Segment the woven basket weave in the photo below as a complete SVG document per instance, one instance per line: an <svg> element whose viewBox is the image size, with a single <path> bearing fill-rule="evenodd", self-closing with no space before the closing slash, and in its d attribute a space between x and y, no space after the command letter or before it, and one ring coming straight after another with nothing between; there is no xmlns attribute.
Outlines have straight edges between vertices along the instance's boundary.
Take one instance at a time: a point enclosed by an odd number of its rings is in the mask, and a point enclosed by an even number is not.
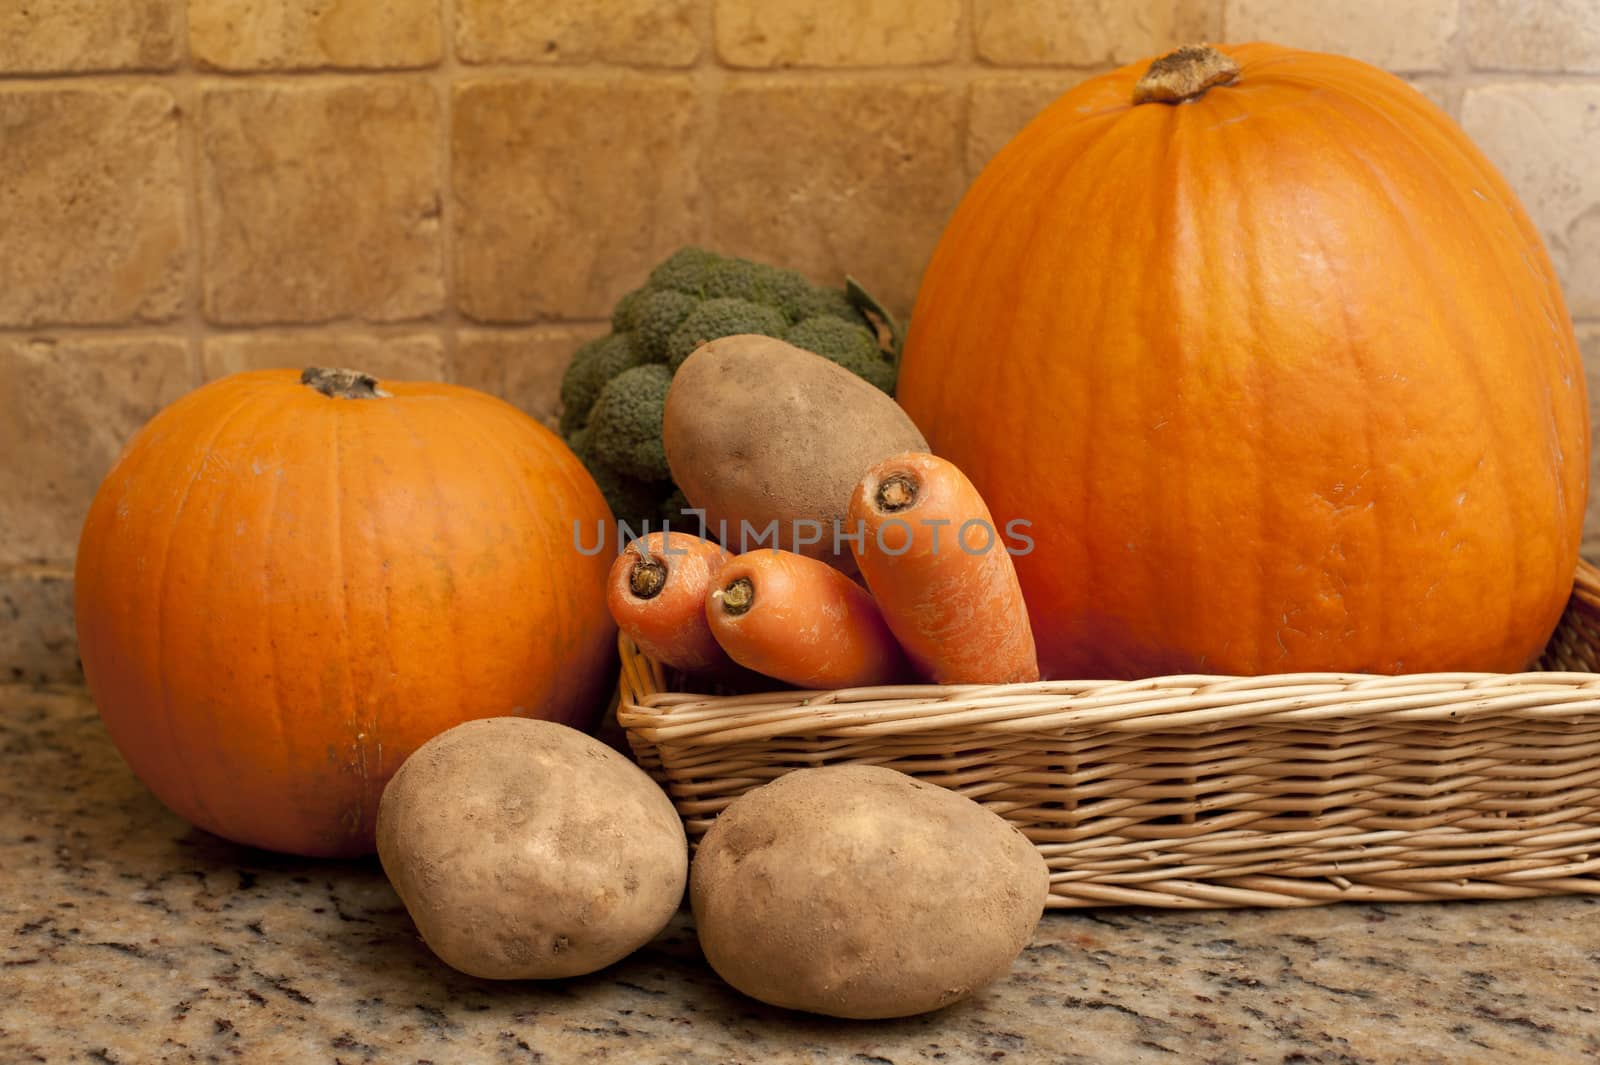
<svg viewBox="0 0 1600 1065"><path fill-rule="evenodd" d="M1600 571L1583 564L1563 618L1535 672L1511 674L1172 676L1129 682L1059 681L1007 686L909 686L826 692L785 691L722 697L671 690L680 682L623 638L618 719L638 760L672 797L693 840L735 796L793 769L843 763L883 764L968 795L1013 822L1034 842L1051 867L1051 907L1134 905L1160 907L1301 906L1341 901L1402 901L1600 892Z"/></svg>

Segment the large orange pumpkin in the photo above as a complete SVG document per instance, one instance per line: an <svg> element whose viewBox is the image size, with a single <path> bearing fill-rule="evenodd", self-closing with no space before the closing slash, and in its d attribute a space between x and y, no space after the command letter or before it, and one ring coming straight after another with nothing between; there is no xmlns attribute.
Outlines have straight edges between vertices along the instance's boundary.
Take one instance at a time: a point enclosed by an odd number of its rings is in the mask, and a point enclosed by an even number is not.
<svg viewBox="0 0 1600 1065"><path fill-rule="evenodd" d="M916 300L896 394L936 450L967 470L1000 520L1028 519L1036 547L1017 561L1047 676L1126 677L1182 672L1520 670L1538 653L1558 619L1574 572L1584 510L1589 451L1584 375L1559 286L1539 237L1504 180L1445 114L1400 80L1351 59L1258 44L1189 49L1092 79L1058 99L1001 151L970 188L938 244Z"/></svg>
<svg viewBox="0 0 1600 1065"><path fill-rule="evenodd" d="M438 383L382 383L350 373L283 370L235 374L197 389L162 411L132 439L93 500L80 540L76 571L76 615L84 672L110 736L140 779L170 808L191 823L238 842L306 855L356 855L373 850L376 810L384 783L410 753L434 735L467 719L516 713L587 727L604 707L615 632L603 601L610 554L579 552L573 524L581 521L587 550L611 515L591 478L555 435L505 402L472 390Z"/></svg>

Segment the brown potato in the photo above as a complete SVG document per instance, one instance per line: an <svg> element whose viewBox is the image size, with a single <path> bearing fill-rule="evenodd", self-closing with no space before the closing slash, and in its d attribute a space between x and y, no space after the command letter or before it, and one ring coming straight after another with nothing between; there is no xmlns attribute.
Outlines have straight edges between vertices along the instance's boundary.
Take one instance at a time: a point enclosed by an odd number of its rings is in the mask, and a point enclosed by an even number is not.
<svg viewBox="0 0 1600 1065"><path fill-rule="evenodd" d="M856 569L848 541L835 537L853 532L847 523L848 502L855 487L870 465L896 454L928 451L928 444L903 410L885 393L829 360L769 336L737 335L708 342L691 354L674 376L665 405L662 439L673 478L693 506L705 512L709 534L735 553L761 546L776 546L828 561L848 573ZM776 539L762 536L771 523L775 523Z"/></svg>
<svg viewBox="0 0 1600 1065"><path fill-rule="evenodd" d="M433 738L406 760L388 784L380 802L376 840L382 865L428 946L446 963L470 975L495 979L558 978L588 973L620 960L656 936L682 902L687 871L687 841L681 821L667 796L638 766L594 738L566 726L533 719L502 717L465 722Z"/></svg>
<svg viewBox="0 0 1600 1065"><path fill-rule="evenodd" d="M886 768L864 765L796 770L739 797L722 812L702 840L691 869L690 896L702 950L716 972L739 991L770 1004L846 1018L884 1018L916 1014L948 1005L1006 974L1039 922L1048 893L1048 869L1041 855L1016 827L964 796Z"/></svg>

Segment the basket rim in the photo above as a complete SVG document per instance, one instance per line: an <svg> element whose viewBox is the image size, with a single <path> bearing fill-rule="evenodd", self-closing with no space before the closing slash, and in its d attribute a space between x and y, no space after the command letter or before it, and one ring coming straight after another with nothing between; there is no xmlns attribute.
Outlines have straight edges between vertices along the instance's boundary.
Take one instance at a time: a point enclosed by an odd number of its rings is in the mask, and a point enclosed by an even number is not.
<svg viewBox="0 0 1600 1065"><path fill-rule="evenodd" d="M1370 723L1464 722L1491 716L1557 725L1579 714L1600 712L1600 672L1558 671L1412 673L1395 675L1329 672L1278 673L1253 676L1197 674L1170 675L1130 680L1059 680L993 685L914 684L884 687L816 690L777 687L730 696L674 690L669 672L619 632L618 722L647 742L743 742L794 733L799 725L808 734L834 736L900 735L951 728L996 732L1079 729L1135 733L1215 729L1244 724L1315 727L1353 716ZM1600 568L1579 560L1569 607L1600 621Z"/></svg>

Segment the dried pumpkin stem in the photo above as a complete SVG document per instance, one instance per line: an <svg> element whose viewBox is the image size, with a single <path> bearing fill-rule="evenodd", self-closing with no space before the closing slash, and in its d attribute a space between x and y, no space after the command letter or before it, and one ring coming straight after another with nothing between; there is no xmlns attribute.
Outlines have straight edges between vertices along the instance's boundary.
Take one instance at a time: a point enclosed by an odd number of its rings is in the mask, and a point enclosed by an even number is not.
<svg viewBox="0 0 1600 1065"><path fill-rule="evenodd" d="M882 479L874 495L874 502L878 510L885 513L895 513L909 508L916 503L920 487L916 478L907 473L898 473Z"/></svg>
<svg viewBox="0 0 1600 1065"><path fill-rule="evenodd" d="M1241 71L1236 61L1214 48L1201 44L1184 46L1155 60L1135 85L1132 98L1135 105L1154 102L1174 104L1187 102L1198 98L1214 86L1232 83Z"/></svg>
<svg viewBox="0 0 1600 1065"><path fill-rule="evenodd" d="M731 582L727 587L715 594L725 613L735 616L743 615L752 607L755 595L753 584L747 577L740 577Z"/></svg>
<svg viewBox="0 0 1600 1065"><path fill-rule="evenodd" d="M389 398L391 394L381 389L376 378L360 371L343 368L308 367L301 373L300 382L331 398L354 399Z"/></svg>

